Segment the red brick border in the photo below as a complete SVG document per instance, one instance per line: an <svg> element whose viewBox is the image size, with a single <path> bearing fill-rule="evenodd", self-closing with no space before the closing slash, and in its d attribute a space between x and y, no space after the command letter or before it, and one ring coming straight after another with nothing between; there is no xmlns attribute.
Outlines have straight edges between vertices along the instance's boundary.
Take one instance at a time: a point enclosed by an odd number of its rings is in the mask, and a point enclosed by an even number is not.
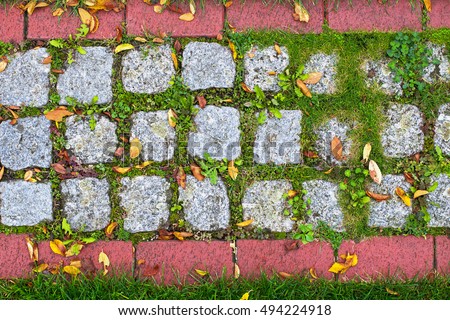
<svg viewBox="0 0 450 320"><path fill-rule="evenodd" d="M18 43L24 40L24 15L20 13L19 9L8 7L6 8L0 7L0 41L9 42L13 42Z"/></svg>
<svg viewBox="0 0 450 320"><path fill-rule="evenodd" d="M435 236L436 254L436 268L439 273L446 274L450 274L450 238L446 236L437 236L436 238Z"/></svg>
<svg viewBox="0 0 450 320"><path fill-rule="evenodd" d="M5 279L23 277L25 278L30 276L30 272L32 268L33 264L27 249L26 239L26 235L8 235L0 234L0 279Z"/></svg>
<svg viewBox="0 0 450 320"><path fill-rule="evenodd" d="M450 1L446 0L432 0L432 8L431 12L428 12L429 20L428 26L432 28L450 28Z"/></svg>

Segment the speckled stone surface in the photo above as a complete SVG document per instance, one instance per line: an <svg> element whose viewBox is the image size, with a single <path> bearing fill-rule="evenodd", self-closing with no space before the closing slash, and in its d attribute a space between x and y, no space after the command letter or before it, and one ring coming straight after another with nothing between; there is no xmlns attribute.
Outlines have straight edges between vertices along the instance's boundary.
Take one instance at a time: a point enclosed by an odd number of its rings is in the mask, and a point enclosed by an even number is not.
<svg viewBox="0 0 450 320"><path fill-rule="evenodd" d="M435 146L439 146L444 154L450 155L450 103L439 106L438 116L435 122L435 127L434 142Z"/></svg>
<svg viewBox="0 0 450 320"><path fill-rule="evenodd" d="M431 185L437 182L437 188L432 192L427 195L426 194L427 210L430 215L430 220L427 226L434 227L439 227L450 228L450 178L445 174L440 174L440 175L432 177L431 181Z"/></svg>
<svg viewBox="0 0 450 320"><path fill-rule="evenodd" d="M383 59L377 61L367 60L362 63L362 68L365 73L367 78L365 80L367 86L380 89L382 91L387 94L401 96L403 92L400 82L394 82L394 74L388 66L389 61L387 59Z"/></svg>
<svg viewBox="0 0 450 320"><path fill-rule="evenodd" d="M431 61L436 60L438 64L431 63L424 69L424 73L423 78L426 82L433 83L438 81L449 82L450 80L450 65L448 57L448 49L443 45L439 45L431 43L428 43L427 46L432 52L431 57Z"/></svg>
<svg viewBox="0 0 450 320"><path fill-rule="evenodd" d="M308 84L307 86L312 93L319 94L334 94L337 90L336 76L337 72L337 59L338 59L336 54L327 55L322 53L318 53L311 56L307 62L305 63L304 74L307 74L313 72L322 72L322 77L317 84Z"/></svg>
<svg viewBox="0 0 450 320"><path fill-rule="evenodd" d="M350 157L351 153L350 153L352 146L353 142L350 137L350 133L351 127L345 123L339 122L335 117L327 122L317 129L316 133L317 139L315 147L320 157L328 163L332 165L341 165L347 162ZM342 147L342 159L338 160L333 155L331 148L331 142L336 136L341 141ZM352 128L354 125L352 123Z"/></svg>

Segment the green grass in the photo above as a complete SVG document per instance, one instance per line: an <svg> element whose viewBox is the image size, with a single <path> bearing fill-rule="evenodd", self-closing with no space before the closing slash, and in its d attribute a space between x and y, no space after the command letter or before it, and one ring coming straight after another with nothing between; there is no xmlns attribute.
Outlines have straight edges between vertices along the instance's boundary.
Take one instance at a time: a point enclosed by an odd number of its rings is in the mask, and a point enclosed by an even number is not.
<svg viewBox="0 0 450 320"><path fill-rule="evenodd" d="M228 280L223 278L210 282L204 282L180 287L176 286L160 286L149 280L139 280L127 277L112 278L99 276L89 279L82 277L71 279L60 276L50 276L40 275L33 279L0 280L0 299L47 300L71 299L84 300L114 300L118 299L133 300L149 299L154 300L191 300L195 299L204 300L239 300L244 293L251 291L249 300L351 300L355 299L368 300L428 300L437 299L446 300L450 295L449 277L438 277L432 280L410 280L403 282L388 279L371 282L345 282L318 280L312 282L307 278L293 278L282 280L277 277L269 278L263 276L254 280ZM387 292L387 289L395 291L398 295Z"/></svg>

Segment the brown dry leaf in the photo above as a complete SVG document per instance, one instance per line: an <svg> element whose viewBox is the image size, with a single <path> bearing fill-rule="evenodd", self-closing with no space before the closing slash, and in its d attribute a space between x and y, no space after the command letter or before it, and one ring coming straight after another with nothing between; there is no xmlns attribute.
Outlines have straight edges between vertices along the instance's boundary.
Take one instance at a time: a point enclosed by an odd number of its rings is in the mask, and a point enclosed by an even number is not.
<svg viewBox="0 0 450 320"><path fill-rule="evenodd" d="M153 8L155 13L161 14L163 11L163 7L160 5L155 5Z"/></svg>
<svg viewBox="0 0 450 320"><path fill-rule="evenodd" d="M64 74L64 71L60 69L51 69L52 74L53 73L60 74Z"/></svg>
<svg viewBox="0 0 450 320"><path fill-rule="evenodd" d="M29 237L26 237L26 241L28 250L29 252L30 258L33 262L37 262L39 257L38 250L38 245L32 241Z"/></svg>
<svg viewBox="0 0 450 320"><path fill-rule="evenodd" d="M109 238L111 238L113 233L115 229L118 225L118 223L116 222L111 222L105 229L105 235Z"/></svg>
<svg viewBox="0 0 450 320"><path fill-rule="evenodd" d="M0 73L4 71L6 68L8 63L9 62L5 61L5 59L0 59Z"/></svg>
<svg viewBox="0 0 450 320"><path fill-rule="evenodd" d="M73 7L78 6L79 2L79 0L67 0L67 6Z"/></svg>
<svg viewBox="0 0 450 320"><path fill-rule="evenodd" d="M343 147L341 141L338 137L334 136L331 142L331 152L335 159L339 161L343 159L342 153L343 149Z"/></svg>
<svg viewBox="0 0 450 320"><path fill-rule="evenodd" d="M116 54L123 51L128 50L134 49L134 46L130 44L126 43L125 44L121 44L116 47L114 51Z"/></svg>
<svg viewBox="0 0 450 320"><path fill-rule="evenodd" d="M277 54L278 55L282 54L280 46L277 44L276 45L275 43L274 48Z"/></svg>
<svg viewBox="0 0 450 320"><path fill-rule="evenodd" d="M0 168L0 182L4 174L5 168L4 166Z"/></svg>
<svg viewBox="0 0 450 320"><path fill-rule="evenodd" d="M429 192L425 190L417 190L414 194L413 198L415 199L421 196L428 194Z"/></svg>
<svg viewBox="0 0 450 320"><path fill-rule="evenodd" d="M179 20L180 20L184 21L189 22L193 20L194 20L194 15L190 12L188 13L186 13L179 16Z"/></svg>
<svg viewBox="0 0 450 320"><path fill-rule="evenodd" d="M410 207L411 205L411 200L404 190L400 187L396 187L395 191L396 195L400 197L404 203L406 205Z"/></svg>
<svg viewBox="0 0 450 320"><path fill-rule="evenodd" d="M164 44L165 41L162 39L158 37L156 37L152 39L152 41L153 43Z"/></svg>
<svg viewBox="0 0 450 320"><path fill-rule="evenodd" d="M193 235L192 233L186 232L178 232L174 231L173 234L178 240L183 241L184 241L185 238L192 237Z"/></svg>
<svg viewBox="0 0 450 320"><path fill-rule="evenodd" d="M292 13L292 15L295 21L299 21L300 18L298 14L296 13Z"/></svg>
<svg viewBox="0 0 450 320"><path fill-rule="evenodd" d="M179 186L183 189L187 188L186 187L186 174L182 166L179 166L179 167L176 174L176 180Z"/></svg>
<svg viewBox="0 0 450 320"><path fill-rule="evenodd" d="M276 75L276 72L271 70L272 71L268 71L267 74L272 76Z"/></svg>
<svg viewBox="0 0 450 320"><path fill-rule="evenodd" d="M137 137L134 137L130 142L130 158L133 159L137 158L139 155L142 149L142 145L140 141Z"/></svg>
<svg viewBox="0 0 450 320"><path fill-rule="evenodd" d="M309 22L309 18L310 18L308 11L304 8L304 6L297 2L295 2L294 5L295 13L299 16L299 20L303 22Z"/></svg>
<svg viewBox="0 0 450 320"><path fill-rule="evenodd" d="M234 263L234 270L233 274L235 279L238 279L240 276L240 269L237 263Z"/></svg>
<svg viewBox="0 0 450 320"><path fill-rule="evenodd" d="M124 152L124 148L122 147L118 147L120 148L117 148L114 154L114 156L119 157L121 157L122 156Z"/></svg>
<svg viewBox="0 0 450 320"><path fill-rule="evenodd" d="M254 222L254 220L253 219L249 219L249 220L244 221L236 224L236 226L240 227L244 227L248 226Z"/></svg>
<svg viewBox="0 0 450 320"><path fill-rule="evenodd" d="M34 172L33 170L28 170L27 172L26 170L24 177L24 181L30 181L30 179L32 179Z"/></svg>
<svg viewBox="0 0 450 320"><path fill-rule="evenodd" d="M91 22L93 20L93 16L86 10L82 8L78 8L78 11L81 22L90 28Z"/></svg>
<svg viewBox="0 0 450 320"><path fill-rule="evenodd" d="M51 166L57 173L62 174L66 174L67 172L66 168L61 164L59 163L53 163L55 164L51 164Z"/></svg>
<svg viewBox="0 0 450 320"><path fill-rule="evenodd" d="M318 158L318 156L317 152L306 150L304 152L303 150L303 155L308 158Z"/></svg>
<svg viewBox="0 0 450 320"><path fill-rule="evenodd" d="M178 55L181 52L182 46L179 40L177 39L174 44L174 48Z"/></svg>
<svg viewBox="0 0 450 320"><path fill-rule="evenodd" d="M199 107L203 109L206 106L207 102L205 98L203 97L205 96L197 95L197 101L199 105Z"/></svg>
<svg viewBox="0 0 450 320"><path fill-rule="evenodd" d="M294 241L293 241L287 244L285 244L285 249L288 251L296 250L300 248L301 242L296 240Z"/></svg>
<svg viewBox="0 0 450 320"><path fill-rule="evenodd" d="M76 276L77 275L81 272L77 267L69 265L70 266L64 266L63 270L64 272L69 274L72 275Z"/></svg>
<svg viewBox="0 0 450 320"><path fill-rule="evenodd" d="M44 263L43 263L39 265L34 269L34 272L39 273L43 272L44 271L48 268L48 264Z"/></svg>
<svg viewBox="0 0 450 320"><path fill-rule="evenodd" d="M315 84L319 82L323 75L321 72L312 72L308 74L308 78L302 81L306 84Z"/></svg>
<svg viewBox="0 0 450 320"><path fill-rule="evenodd" d="M386 290L389 294L394 295L399 295L399 293L392 290L386 287Z"/></svg>
<svg viewBox="0 0 450 320"><path fill-rule="evenodd" d="M296 190L289 190L287 194L289 198L291 198L295 197L298 193Z"/></svg>
<svg viewBox="0 0 450 320"><path fill-rule="evenodd" d="M115 41L119 43L122 41L123 36L123 32L121 27L120 26L116 26L116 34Z"/></svg>
<svg viewBox="0 0 450 320"><path fill-rule="evenodd" d="M143 259L139 259L138 261L137 259L137 264L138 266L144 264L145 264L145 260Z"/></svg>
<svg viewBox="0 0 450 320"><path fill-rule="evenodd" d="M134 40L142 43L146 43L148 41L144 38L140 37L135 37Z"/></svg>
<svg viewBox="0 0 450 320"><path fill-rule="evenodd" d="M65 256L66 248L64 244L60 240L56 239L52 241L51 240L49 244L52 251L57 254L63 256Z"/></svg>
<svg viewBox="0 0 450 320"><path fill-rule="evenodd" d="M45 116L48 120L52 121L59 122L63 121L64 117L69 116L74 114L73 112L69 111L68 111L66 107L61 106L59 107L46 113Z"/></svg>
<svg viewBox="0 0 450 320"><path fill-rule="evenodd" d="M65 10L61 8L57 8L56 10L52 12L52 14L54 17L58 17L62 15L65 11Z"/></svg>
<svg viewBox="0 0 450 320"><path fill-rule="evenodd" d="M51 55L43 59L42 64L50 64L52 61L52 57Z"/></svg>
<svg viewBox="0 0 450 320"><path fill-rule="evenodd" d="M206 178L205 177L202 173L202 171L200 167L197 164L193 163L190 166L191 171L193 175L197 180L202 181Z"/></svg>
<svg viewBox="0 0 450 320"><path fill-rule="evenodd" d="M158 229L158 239L161 240L172 240L174 238L173 233L168 231L164 229L160 229L159 231Z"/></svg>
<svg viewBox="0 0 450 320"><path fill-rule="evenodd" d="M296 82L296 83L298 87L304 95L310 98L312 98L312 94L311 93L305 84L301 79L297 79Z"/></svg>
<svg viewBox="0 0 450 320"><path fill-rule="evenodd" d="M363 158L364 162L366 162L370 159L369 158L371 151L371 145L370 143L366 143L363 150Z"/></svg>
<svg viewBox="0 0 450 320"><path fill-rule="evenodd" d="M133 168L129 167L121 167L115 166L111 168L114 170L112 171L116 171L115 172L120 174L124 174L128 172Z"/></svg>
<svg viewBox="0 0 450 320"><path fill-rule="evenodd" d="M285 272L278 272L278 274L282 279L291 278L293 277L293 275Z"/></svg>
<svg viewBox="0 0 450 320"><path fill-rule="evenodd" d="M174 110L173 109L169 109L168 112L168 121L170 126L174 128L176 125L176 120L178 117Z"/></svg>
<svg viewBox="0 0 450 320"><path fill-rule="evenodd" d="M230 7L233 3L233 1L228 1L223 5L227 8Z"/></svg>
<svg viewBox="0 0 450 320"><path fill-rule="evenodd" d="M195 269L195 272L201 276L203 277L204 276L208 275L208 271L201 270L199 269Z"/></svg>
<svg viewBox="0 0 450 320"><path fill-rule="evenodd" d="M99 25L99 21L97 16L96 15L92 15L92 17L89 27L89 29L91 33L95 33L98 29Z"/></svg>
<svg viewBox="0 0 450 320"><path fill-rule="evenodd" d="M237 177L239 172L238 167L237 169L234 165L234 160L228 162L228 173L230 177L234 180L236 180Z"/></svg>
<svg viewBox="0 0 450 320"><path fill-rule="evenodd" d="M316 271L314 267L313 267L309 269L309 272L312 278L314 279L318 279L318 277Z"/></svg>
<svg viewBox="0 0 450 320"><path fill-rule="evenodd" d="M366 191L366 195L375 200L379 202L389 200L391 197L391 195L378 194L370 191Z"/></svg>
<svg viewBox="0 0 450 320"><path fill-rule="evenodd" d="M411 173L405 172L404 173L404 177L407 182L411 184L415 183L414 182L414 179Z"/></svg>
<svg viewBox="0 0 450 320"><path fill-rule="evenodd" d="M190 12L194 15L195 15L196 11L196 6L194 0L190 0L189 3Z"/></svg>
<svg viewBox="0 0 450 320"><path fill-rule="evenodd" d="M77 268L81 268L81 260L79 259L75 259L70 262L70 266L73 266Z"/></svg>
<svg viewBox="0 0 450 320"><path fill-rule="evenodd" d="M100 254L99 255L98 261L99 263L103 263L103 268L104 270L103 275L106 275L108 272L107 266L108 268L110 265L110 261L107 255L102 250Z"/></svg>
<svg viewBox="0 0 450 320"><path fill-rule="evenodd" d="M232 53L233 60L236 60L237 58L237 53L236 48L233 42L229 41L229 47Z"/></svg>
<svg viewBox="0 0 450 320"><path fill-rule="evenodd" d="M372 160L370 160L369 163L369 170L370 176L375 183L380 184L381 184L382 178L382 174L376 162Z"/></svg>
<svg viewBox="0 0 450 320"><path fill-rule="evenodd" d="M432 8L432 5L431 0L424 0L424 4L427 11L430 12L431 12Z"/></svg>
<svg viewBox="0 0 450 320"><path fill-rule="evenodd" d="M175 53L172 52L171 55L172 60L176 71L177 69L178 71L178 59Z"/></svg>
<svg viewBox="0 0 450 320"><path fill-rule="evenodd" d="M146 161L140 164L135 166L135 168L140 169L146 168L148 166L154 162L152 161Z"/></svg>
<svg viewBox="0 0 450 320"><path fill-rule="evenodd" d="M10 107L6 109L10 112L14 119L18 119L19 117L12 109L12 107Z"/></svg>
<svg viewBox="0 0 450 320"><path fill-rule="evenodd" d="M244 91L250 93L254 91L252 90L243 82L241 82L241 86Z"/></svg>

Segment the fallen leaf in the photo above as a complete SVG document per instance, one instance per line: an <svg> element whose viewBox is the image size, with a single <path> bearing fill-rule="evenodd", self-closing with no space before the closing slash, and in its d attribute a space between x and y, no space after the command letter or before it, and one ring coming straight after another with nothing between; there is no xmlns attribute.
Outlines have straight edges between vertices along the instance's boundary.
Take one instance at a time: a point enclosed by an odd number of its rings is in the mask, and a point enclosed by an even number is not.
<svg viewBox="0 0 450 320"><path fill-rule="evenodd" d="M244 227L248 226L254 222L254 220L252 219L251 219L238 223L236 223L236 226L240 227Z"/></svg>
<svg viewBox="0 0 450 320"><path fill-rule="evenodd" d="M116 166L112 167L113 170L114 171L120 174L124 174L128 172L133 168L129 167L121 167Z"/></svg>
<svg viewBox="0 0 450 320"><path fill-rule="evenodd" d="M111 238L113 233L115 229L118 225L118 223L116 222L111 222L105 229L105 235L109 238Z"/></svg>
<svg viewBox="0 0 450 320"><path fill-rule="evenodd" d="M193 175L197 180L202 181L206 178L205 177L202 173L202 171L200 167L194 163L193 162L190 166L191 171Z"/></svg>
<svg viewBox="0 0 450 320"><path fill-rule="evenodd" d="M310 18L308 11L304 7L303 5L297 2L295 2L294 5L295 13L299 16L299 20L303 22L309 22L309 18Z"/></svg>
<svg viewBox="0 0 450 320"><path fill-rule="evenodd" d="M300 248L301 242L299 241L293 241L287 244L285 244L285 248L287 251L296 250Z"/></svg>
<svg viewBox="0 0 450 320"><path fill-rule="evenodd" d="M158 239L161 240L170 240L174 238L173 233L168 231L164 229L160 229L159 231L158 229L158 235L159 233Z"/></svg>
<svg viewBox="0 0 450 320"><path fill-rule="evenodd" d="M189 3L190 12L194 15L195 15L196 11L196 6L194 0L190 0Z"/></svg>
<svg viewBox="0 0 450 320"><path fill-rule="evenodd" d="M134 137L130 142L130 158L133 159L137 158L139 155L142 149L142 145L140 141L137 137Z"/></svg>
<svg viewBox="0 0 450 320"><path fill-rule="evenodd" d="M287 194L289 198L291 198L295 197L298 193L296 190L289 190Z"/></svg>
<svg viewBox="0 0 450 320"><path fill-rule="evenodd" d="M351 267L356 266L358 262L358 258L356 254L351 254L347 253L346 255L340 255L340 258L344 260L343 262L337 262L333 263L333 264L328 271L334 273L344 273Z"/></svg>
<svg viewBox="0 0 450 320"><path fill-rule="evenodd" d="M306 84L315 84L319 82L323 75L321 72L312 72L307 75L308 77L304 80L302 81Z"/></svg>
<svg viewBox="0 0 450 320"><path fill-rule="evenodd" d="M52 14L54 17L58 17L62 15L65 12L64 9L60 8L57 8L56 10L52 12Z"/></svg>
<svg viewBox="0 0 450 320"><path fill-rule="evenodd" d="M227 8L231 6L233 3L233 1L228 1L226 2L225 2L224 6Z"/></svg>
<svg viewBox="0 0 450 320"><path fill-rule="evenodd" d="M390 294L393 295L399 295L398 292L396 292L386 287L386 291Z"/></svg>
<svg viewBox="0 0 450 320"><path fill-rule="evenodd" d="M0 73L4 71L6 69L8 62L3 59L0 59Z"/></svg>
<svg viewBox="0 0 450 320"><path fill-rule="evenodd" d="M305 84L301 79L297 79L296 82L296 83L298 87L304 95L310 98L312 98L312 94L311 93Z"/></svg>
<svg viewBox="0 0 450 320"><path fill-rule="evenodd" d="M30 258L33 262L37 262L39 257L38 250L38 245L32 241L29 237L26 237L26 241L28 250L29 252Z"/></svg>
<svg viewBox="0 0 450 320"><path fill-rule="evenodd" d="M75 243L66 251L65 256L68 257L75 256L79 254L84 246L83 244Z"/></svg>
<svg viewBox="0 0 450 320"><path fill-rule="evenodd" d="M50 55L43 59L42 64L50 64L52 61L52 56Z"/></svg>
<svg viewBox="0 0 450 320"><path fill-rule="evenodd" d="M277 55L278 55L282 54L280 46L277 44L274 45L274 50L276 51Z"/></svg>
<svg viewBox="0 0 450 320"><path fill-rule="evenodd" d="M69 265L70 266L64 266L63 270L64 272L69 274L72 275L76 276L77 275L81 272L77 267Z"/></svg>
<svg viewBox="0 0 450 320"><path fill-rule="evenodd" d="M179 186L183 189L187 188L186 187L186 174L182 166L179 166L179 167L176 173L176 180Z"/></svg>
<svg viewBox="0 0 450 320"><path fill-rule="evenodd" d="M60 69L51 69L52 74L53 73L60 74L64 74L64 71Z"/></svg>
<svg viewBox="0 0 450 320"><path fill-rule="evenodd" d="M52 241L51 240L49 244L52 251L56 254L63 256L65 256L66 248L62 241L56 239Z"/></svg>
<svg viewBox="0 0 450 320"><path fill-rule="evenodd" d="M176 120L178 117L174 110L173 109L169 109L168 112L168 121L170 126L174 128L176 125Z"/></svg>
<svg viewBox="0 0 450 320"><path fill-rule="evenodd" d="M229 41L229 47L232 53L233 60L236 60L237 58L237 53L236 48L233 42Z"/></svg>
<svg viewBox="0 0 450 320"><path fill-rule="evenodd" d="M14 119L18 119L20 117L17 115L18 114L14 112L11 108L7 108L8 111L10 112Z"/></svg>
<svg viewBox="0 0 450 320"><path fill-rule="evenodd" d="M144 38L140 37L135 37L134 40L142 43L146 43L148 41Z"/></svg>
<svg viewBox="0 0 450 320"><path fill-rule="evenodd" d="M318 158L318 156L317 152L309 151L310 150L305 150L304 152L303 150L303 155L308 158Z"/></svg>
<svg viewBox="0 0 450 320"><path fill-rule="evenodd" d="M92 15L92 17L91 21L89 25L89 30L91 33L95 33L98 29L99 25L99 21L97 16L96 15Z"/></svg>
<svg viewBox="0 0 450 320"><path fill-rule="evenodd" d="M183 241L186 239L184 238L192 237L193 235L192 233L186 232L178 232L174 231L173 234L178 240Z"/></svg>
<svg viewBox="0 0 450 320"><path fill-rule="evenodd" d="M163 11L163 7L159 5L155 5L153 8L155 13L157 13L161 14Z"/></svg>
<svg viewBox="0 0 450 320"><path fill-rule="evenodd" d="M318 277L316 271L314 267L313 267L309 269L309 272L312 278L314 279L318 279Z"/></svg>
<svg viewBox="0 0 450 320"><path fill-rule="evenodd" d="M241 82L241 86L244 91L250 93L254 91L252 90L243 82Z"/></svg>
<svg viewBox="0 0 450 320"><path fill-rule="evenodd" d="M134 46L130 44L126 43L125 44L121 44L116 47L114 51L116 54L123 51L134 49Z"/></svg>
<svg viewBox="0 0 450 320"><path fill-rule="evenodd" d="M325 174L330 174L333 170L334 168L333 167L328 170L323 173Z"/></svg>
<svg viewBox="0 0 450 320"><path fill-rule="evenodd" d="M32 170L28 170L27 172L26 170L24 177L24 181L31 181L29 180L33 177L34 171Z"/></svg>
<svg viewBox="0 0 450 320"><path fill-rule="evenodd" d="M272 70L270 71L268 71L267 74L272 76L276 75L276 72Z"/></svg>
<svg viewBox="0 0 450 320"><path fill-rule="evenodd" d="M371 151L371 145L370 143L366 143L363 150L363 158L364 162L366 162L370 159L369 158Z"/></svg>
<svg viewBox="0 0 450 320"><path fill-rule="evenodd" d="M376 162L372 160L370 160L369 163L369 172L370 176L375 183L380 184L381 184L382 178L382 174Z"/></svg>
<svg viewBox="0 0 450 320"><path fill-rule="evenodd" d="M39 265L34 269L34 272L39 273L43 272L44 271L48 268L48 264L44 263L43 263Z"/></svg>
<svg viewBox="0 0 450 320"><path fill-rule="evenodd" d="M390 195L378 194L370 191L366 191L366 195L375 200L379 202L388 200L392 197Z"/></svg>
<svg viewBox="0 0 450 320"><path fill-rule="evenodd" d="M108 272L107 266L108 268L110 265L110 261L107 255L102 250L100 254L99 255L98 261L99 263L103 263L103 268L104 270L103 275L106 275Z"/></svg>
<svg viewBox="0 0 450 320"><path fill-rule="evenodd" d="M140 164L135 166L135 168L140 169L142 169L148 166L154 162L152 161L146 161Z"/></svg>
<svg viewBox="0 0 450 320"><path fill-rule="evenodd" d="M123 147L119 147L119 149L118 147L114 153L114 156L119 157L121 157L122 156L124 152L124 148Z"/></svg>
<svg viewBox="0 0 450 320"><path fill-rule="evenodd" d="M89 9L97 11L101 10L108 11L116 9L114 8L119 8L114 0L89 0L85 1L85 3L89 8Z"/></svg>
<svg viewBox="0 0 450 320"><path fill-rule="evenodd" d="M195 272L201 276L203 277L204 276L208 275L208 271L201 270L199 269L195 269Z"/></svg>
<svg viewBox="0 0 450 320"><path fill-rule="evenodd" d="M428 194L429 192L425 190L416 190L413 196L414 200L415 199L421 196Z"/></svg>
<svg viewBox="0 0 450 320"><path fill-rule="evenodd" d="M235 181L238 175L239 171L234 165L234 160L232 160L228 162L228 173L230 177Z"/></svg>
<svg viewBox="0 0 450 320"><path fill-rule="evenodd" d="M278 272L278 274L282 279L291 278L293 277L293 275L285 272Z"/></svg>
<svg viewBox="0 0 450 320"><path fill-rule="evenodd" d="M162 39L158 37L156 37L152 39L152 42L155 43L164 44L165 41Z"/></svg>
<svg viewBox="0 0 450 320"><path fill-rule="evenodd" d="M240 299L241 300L248 300L249 298L250 293L251 291L244 293Z"/></svg>
<svg viewBox="0 0 450 320"><path fill-rule="evenodd" d="M157 275L160 271L160 267L157 263L157 265L151 266L146 267L143 272L142 275L146 277L153 277Z"/></svg>
<svg viewBox="0 0 450 320"><path fill-rule="evenodd" d="M120 26L116 26L116 34L115 41L119 43L122 41L123 34L122 29Z"/></svg>
<svg viewBox="0 0 450 320"><path fill-rule="evenodd" d="M411 184L415 183L414 182L414 179L411 173L405 172L404 173L404 177L407 182Z"/></svg>
<svg viewBox="0 0 450 320"><path fill-rule="evenodd" d="M181 52L182 46L179 40L177 39L174 43L174 48L178 55Z"/></svg>
<svg viewBox="0 0 450 320"><path fill-rule="evenodd" d="M207 102L205 98L203 97L205 96L197 95L197 101L199 105L199 107L203 109L206 106Z"/></svg>
<svg viewBox="0 0 450 320"><path fill-rule="evenodd" d="M144 264L145 264L145 260L143 259L139 259L138 261L137 259L137 264L138 266Z"/></svg>
<svg viewBox="0 0 450 320"><path fill-rule="evenodd" d="M79 259L75 259L70 262L70 266L76 267L77 268L81 268L81 260Z"/></svg>
<svg viewBox="0 0 450 320"><path fill-rule="evenodd" d="M160 5L164 5L169 4L167 3L171 0L160 0Z"/></svg>
<svg viewBox="0 0 450 320"><path fill-rule="evenodd" d="M194 15L190 12L188 13L186 13L179 16L179 20L180 20L184 21L189 22L193 20L194 20Z"/></svg>
<svg viewBox="0 0 450 320"><path fill-rule="evenodd" d="M238 279L240 276L240 269L237 263L234 263L234 268L233 272L234 270L233 274L235 279Z"/></svg>
<svg viewBox="0 0 450 320"><path fill-rule="evenodd" d="M93 16L86 10L82 8L78 8L78 11L80 19L83 25L84 24L90 27L91 23L92 19L93 21Z"/></svg>
<svg viewBox="0 0 450 320"><path fill-rule="evenodd" d="M68 111L66 107L61 106L59 107L46 113L45 116L48 120L52 121L59 122L63 121L64 117L69 116L74 114L73 112L69 111Z"/></svg>
<svg viewBox="0 0 450 320"><path fill-rule="evenodd" d="M172 60L176 71L177 69L178 71L178 60L176 54L172 52L171 54Z"/></svg>
<svg viewBox="0 0 450 320"><path fill-rule="evenodd" d="M1 180L4 174L5 168L4 166L0 168L0 180Z"/></svg>
<svg viewBox="0 0 450 320"><path fill-rule="evenodd" d="M334 136L331 142L331 150L332 154L336 160L341 161L343 158L342 154L343 148L341 141L338 137Z"/></svg>
<svg viewBox="0 0 450 320"><path fill-rule="evenodd" d="M432 8L432 5L431 0L424 0L424 4L427 11L430 12L431 12Z"/></svg>
<svg viewBox="0 0 450 320"><path fill-rule="evenodd" d="M72 7L78 6L79 2L79 0L67 0L67 1L66 5Z"/></svg>
<svg viewBox="0 0 450 320"><path fill-rule="evenodd" d="M400 187L396 187L395 192L397 195L398 196L401 198L405 205L410 206L411 206L411 200L404 190Z"/></svg>

